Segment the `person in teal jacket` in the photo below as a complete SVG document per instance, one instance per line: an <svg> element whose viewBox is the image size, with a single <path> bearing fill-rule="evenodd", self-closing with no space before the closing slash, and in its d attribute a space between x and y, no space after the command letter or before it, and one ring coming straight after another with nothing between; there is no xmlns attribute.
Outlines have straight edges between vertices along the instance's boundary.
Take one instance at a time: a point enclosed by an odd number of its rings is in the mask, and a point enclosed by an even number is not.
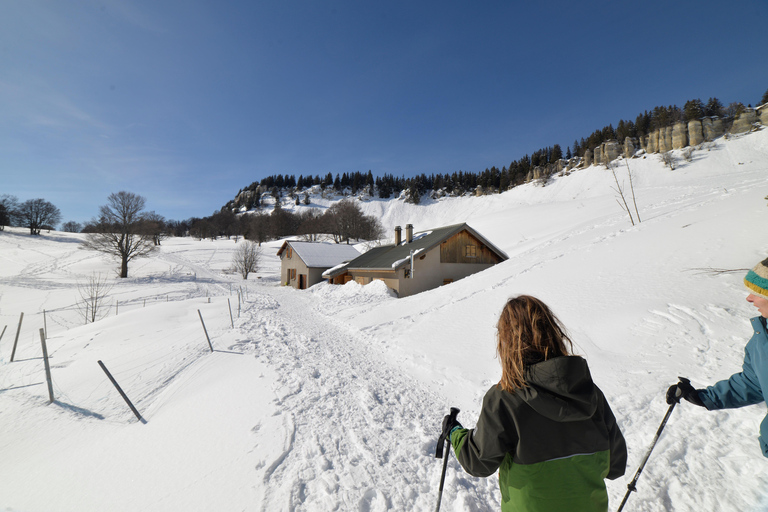
<svg viewBox="0 0 768 512"><path fill-rule="evenodd" d="M758 309L760 316L751 319L753 334L746 346L742 371L733 375L729 378L703 389L695 389L690 384L680 383L673 385L667 390L667 403L679 402L680 398L709 410L736 408L765 402L768 389L768 338L766 322L768 315L768 259L765 259L748 272L743 281L750 292L746 299ZM763 455L768 457L768 414L760 424L759 442Z"/></svg>
<svg viewBox="0 0 768 512"><path fill-rule="evenodd" d="M502 365L502 380L489 389L484 398L479 418L474 429L466 429L447 415L442 430L450 435L451 444L462 467L472 476L487 477L498 471L503 511L608 511L608 499L604 478L616 479L625 473L627 456L626 445L622 433L603 393L593 382L586 361L572 354L572 343L559 321L545 304L534 297L521 296L509 300L502 311L498 324L497 352Z"/></svg>

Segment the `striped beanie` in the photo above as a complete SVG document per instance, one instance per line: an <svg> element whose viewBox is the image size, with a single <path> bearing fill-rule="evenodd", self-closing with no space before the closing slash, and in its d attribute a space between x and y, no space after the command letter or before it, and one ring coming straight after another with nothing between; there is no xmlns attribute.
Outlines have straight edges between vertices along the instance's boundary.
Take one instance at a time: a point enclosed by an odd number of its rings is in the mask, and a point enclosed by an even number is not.
<svg viewBox="0 0 768 512"><path fill-rule="evenodd" d="M749 271L744 279L745 286L751 291L751 293L762 297L768 299L768 258L756 265L753 269Z"/></svg>

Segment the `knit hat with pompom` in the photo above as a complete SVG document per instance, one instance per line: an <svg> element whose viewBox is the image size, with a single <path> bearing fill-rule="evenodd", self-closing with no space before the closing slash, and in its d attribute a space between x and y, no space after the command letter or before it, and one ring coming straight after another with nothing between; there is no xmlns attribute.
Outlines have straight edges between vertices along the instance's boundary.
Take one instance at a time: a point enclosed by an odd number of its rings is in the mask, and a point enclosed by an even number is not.
<svg viewBox="0 0 768 512"><path fill-rule="evenodd" d="M757 264L752 270L750 270L744 278L744 285L750 290L752 294L768 299L768 258Z"/></svg>

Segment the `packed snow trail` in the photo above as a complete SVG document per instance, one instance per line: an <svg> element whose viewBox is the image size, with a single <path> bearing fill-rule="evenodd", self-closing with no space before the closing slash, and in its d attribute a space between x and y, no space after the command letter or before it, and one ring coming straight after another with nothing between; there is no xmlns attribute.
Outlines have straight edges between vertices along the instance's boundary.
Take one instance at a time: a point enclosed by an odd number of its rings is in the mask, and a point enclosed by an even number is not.
<svg viewBox="0 0 768 512"><path fill-rule="evenodd" d="M251 338L232 348L254 353L271 367L278 377L273 390L278 419L271 423L280 428L282 448L273 460L265 460L260 472L266 491L261 509L265 511L288 510L432 510L435 505L442 463L433 456L443 417L449 405L395 368L388 366L364 336L316 310L317 302L310 294L289 288L251 288L241 328ZM475 479L466 475L452 456L445 485L442 510L483 511L499 510L499 494L495 478Z"/></svg>

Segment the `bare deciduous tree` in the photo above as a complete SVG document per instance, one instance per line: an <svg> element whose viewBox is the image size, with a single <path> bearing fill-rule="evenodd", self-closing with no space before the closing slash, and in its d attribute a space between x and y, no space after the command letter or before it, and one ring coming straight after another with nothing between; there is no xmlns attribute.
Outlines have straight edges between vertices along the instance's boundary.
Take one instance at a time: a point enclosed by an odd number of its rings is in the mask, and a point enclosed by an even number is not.
<svg viewBox="0 0 768 512"><path fill-rule="evenodd" d="M322 215L313 209L308 209L297 214L297 225L298 223L297 233L304 241L311 242L317 242L321 240L321 235L324 231L324 224Z"/></svg>
<svg viewBox="0 0 768 512"><path fill-rule="evenodd" d="M611 188L618 193L621 201L616 200L622 208L624 210L628 213L631 222L634 227L635 223L631 212L627 204L626 197L625 199L623 184L620 184L616 173L615 165L611 162L607 162L606 167L611 170L616 186Z"/></svg>
<svg viewBox="0 0 768 512"><path fill-rule="evenodd" d="M80 296L80 300L77 304L78 308L84 316L86 325L89 321L92 323L105 317L109 309L106 305L106 298L113 286L113 284L108 283L106 276L94 273L84 282L78 282L78 292Z"/></svg>
<svg viewBox="0 0 768 512"><path fill-rule="evenodd" d="M143 197L129 192L123 191L109 195L107 204L100 207L100 217L87 228L89 232L83 246L87 248L115 256L120 259L120 278L128 278L128 262L135 258L146 256L155 249L153 237L144 230L144 219L143 212L146 202Z"/></svg>
<svg viewBox="0 0 768 512"><path fill-rule="evenodd" d="M4 227L13 224L14 218L18 204L17 198L12 195L4 194L0 196L0 231L4 230Z"/></svg>
<svg viewBox="0 0 768 512"><path fill-rule="evenodd" d="M635 211L639 224L641 221L637 205L635 192L633 184L633 173L629 166L628 160L625 158L625 163L627 168L630 186L631 193Z"/></svg>
<svg viewBox="0 0 768 512"><path fill-rule="evenodd" d="M350 239L363 240L371 240L379 238L383 235L383 229L379 221L374 217L364 215L359 205L352 200L342 200L329 208L323 216L326 223L326 227L336 243L341 243L343 240L349 243Z"/></svg>
<svg viewBox="0 0 768 512"><path fill-rule="evenodd" d="M142 215L143 219L143 228L146 234L151 235L154 245L159 246L166 237L167 239L166 220L163 216L158 214L153 211L151 211Z"/></svg>
<svg viewBox="0 0 768 512"><path fill-rule="evenodd" d="M83 226L79 223L74 221L67 221L69 222L65 222L62 226L62 229L64 232L77 233L81 232Z"/></svg>
<svg viewBox="0 0 768 512"><path fill-rule="evenodd" d="M257 243L247 240L239 244L233 254L232 263L232 269L239 274L246 280L249 274L257 272L259 267L259 263L261 258L261 250Z"/></svg>
<svg viewBox="0 0 768 512"><path fill-rule="evenodd" d="M675 170L676 166L676 160L674 156L671 151L669 151L662 154L661 157L663 164L667 166L672 170Z"/></svg>
<svg viewBox="0 0 768 512"><path fill-rule="evenodd" d="M52 229L61 221L61 214L58 208L51 203L43 199L39 198L25 201L18 206L15 213L21 225L30 228L30 235L39 235L42 229Z"/></svg>
<svg viewBox="0 0 768 512"><path fill-rule="evenodd" d="M263 243L269 240L270 228L270 216L266 214L257 213L255 214L249 214L244 221L245 227L244 234L246 239L256 241L259 246Z"/></svg>

